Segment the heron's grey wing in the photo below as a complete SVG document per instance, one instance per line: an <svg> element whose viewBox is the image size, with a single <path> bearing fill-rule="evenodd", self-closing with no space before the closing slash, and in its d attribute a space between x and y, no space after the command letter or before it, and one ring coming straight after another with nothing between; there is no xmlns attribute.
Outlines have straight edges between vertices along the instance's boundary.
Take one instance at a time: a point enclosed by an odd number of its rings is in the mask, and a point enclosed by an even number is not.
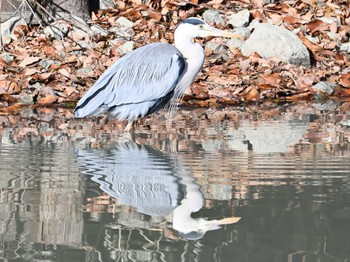
<svg viewBox="0 0 350 262"><path fill-rule="evenodd" d="M100 110L106 111L109 109L124 105L139 104L152 101L156 102L170 94L175 88L185 68L186 63L180 52L173 45L159 43L155 43L140 48L128 54L120 59L102 74L91 89L81 98L75 110L75 117L82 117L95 114Z"/></svg>

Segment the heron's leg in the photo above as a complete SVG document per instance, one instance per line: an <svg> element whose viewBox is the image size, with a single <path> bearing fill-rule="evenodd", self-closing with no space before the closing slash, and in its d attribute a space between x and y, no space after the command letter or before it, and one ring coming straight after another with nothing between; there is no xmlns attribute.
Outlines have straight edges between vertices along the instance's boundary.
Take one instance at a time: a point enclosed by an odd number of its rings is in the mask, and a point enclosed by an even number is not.
<svg viewBox="0 0 350 262"><path fill-rule="evenodd" d="M128 122L128 123L124 130L126 132L134 131L135 123L135 121L130 121L132 122Z"/></svg>

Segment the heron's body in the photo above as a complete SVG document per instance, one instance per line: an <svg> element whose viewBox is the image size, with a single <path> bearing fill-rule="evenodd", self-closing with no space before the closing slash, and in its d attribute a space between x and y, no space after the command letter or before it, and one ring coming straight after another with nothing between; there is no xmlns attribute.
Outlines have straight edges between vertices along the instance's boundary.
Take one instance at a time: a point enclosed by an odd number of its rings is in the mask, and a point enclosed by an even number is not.
<svg viewBox="0 0 350 262"><path fill-rule="evenodd" d="M127 120L131 122L139 118L150 114L162 108L166 105L170 103L171 99L176 99L182 95L197 75L203 64L204 60L204 52L201 46L192 41L193 37L202 36L198 32L190 29L207 27L215 33L208 34L207 30L204 35L223 35L233 37L232 34L210 27L201 20L196 18L189 18L176 29L175 34L175 46L169 44L155 43L144 46L135 50L121 58L103 73L93 86L82 98L78 103L75 112L75 117L79 118L108 112L107 113L120 120Z"/></svg>

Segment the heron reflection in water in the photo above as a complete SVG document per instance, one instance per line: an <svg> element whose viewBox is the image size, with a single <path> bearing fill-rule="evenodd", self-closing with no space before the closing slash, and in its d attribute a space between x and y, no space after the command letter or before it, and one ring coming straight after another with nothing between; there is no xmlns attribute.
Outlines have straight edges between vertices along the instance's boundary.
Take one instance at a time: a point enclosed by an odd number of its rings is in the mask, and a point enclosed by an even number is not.
<svg viewBox="0 0 350 262"><path fill-rule="evenodd" d="M116 198L118 203L135 207L137 211L150 216L156 220L172 213L172 225L182 238L192 240L202 238L207 231L219 229L221 225L236 223L241 218L235 217L231 217L218 220L208 220L201 218L195 218L191 217L192 213L200 210L204 205L204 197L200 191L200 187L196 184L194 178L187 174L186 170L182 165L178 155L174 154L167 155L148 146L139 145L132 142L124 144L119 144L114 148L107 150L79 150L77 153L78 161L85 174L90 175L92 180L98 183L101 189L114 198ZM134 227L136 225L125 225Z"/></svg>
<svg viewBox="0 0 350 262"><path fill-rule="evenodd" d="M120 59L104 72L93 86L80 100L75 109L75 117L79 118L107 113L112 117L122 120L128 120L126 131L130 130L137 119L151 114L170 104L170 111L174 110L177 101L183 94L196 77L204 62L205 55L203 49L200 44L192 42L195 37L220 36L234 38L242 38L227 31L220 30L210 26L200 19L192 17L182 21L175 31L174 35L175 45L160 43L153 43L137 49L129 53Z"/></svg>

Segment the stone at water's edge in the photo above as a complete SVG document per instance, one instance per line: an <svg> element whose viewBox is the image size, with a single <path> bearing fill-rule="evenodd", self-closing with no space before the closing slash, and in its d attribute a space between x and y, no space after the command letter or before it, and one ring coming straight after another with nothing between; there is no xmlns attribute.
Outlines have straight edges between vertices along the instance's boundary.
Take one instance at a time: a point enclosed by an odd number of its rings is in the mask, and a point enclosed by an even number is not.
<svg viewBox="0 0 350 262"><path fill-rule="evenodd" d="M202 16L204 21L209 24L210 24L214 23L216 25L221 24L222 26L226 26L226 22L225 21L218 11L210 10L208 10L204 12Z"/></svg>
<svg viewBox="0 0 350 262"><path fill-rule="evenodd" d="M248 26L250 18L250 14L249 10L245 9L238 12L237 13L230 16L229 21L228 23L234 27L237 28L244 27Z"/></svg>
<svg viewBox="0 0 350 262"><path fill-rule="evenodd" d="M309 52L306 47L297 36L292 32L284 28L275 25L258 23L254 23L253 28L254 29L250 36L245 42L242 46L241 50L243 55L248 56L255 52L264 58L276 57L277 58L284 62L296 65L300 65L309 67L311 65Z"/></svg>
<svg viewBox="0 0 350 262"><path fill-rule="evenodd" d="M330 95L334 93L336 86L336 84L334 83L323 81L321 81L311 87L316 91L319 91L327 94Z"/></svg>

